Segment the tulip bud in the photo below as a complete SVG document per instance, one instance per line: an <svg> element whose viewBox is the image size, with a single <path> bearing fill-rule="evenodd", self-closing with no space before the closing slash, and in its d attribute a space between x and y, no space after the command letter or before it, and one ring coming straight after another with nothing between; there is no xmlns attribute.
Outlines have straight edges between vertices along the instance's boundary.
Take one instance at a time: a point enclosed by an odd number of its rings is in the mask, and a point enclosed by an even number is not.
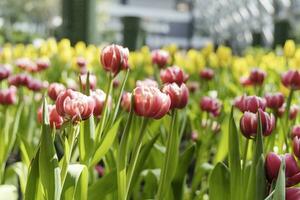
<svg viewBox="0 0 300 200"><path fill-rule="evenodd" d="M259 69L253 69L250 74L249 78L252 84L257 85L262 85L266 76L266 74L263 70Z"/></svg>
<svg viewBox="0 0 300 200"><path fill-rule="evenodd" d="M41 90L42 88L43 90L43 82L39 81L41 80L34 79L30 79L27 85L27 88L31 90L36 92Z"/></svg>
<svg viewBox="0 0 300 200"><path fill-rule="evenodd" d="M245 86L249 86L253 85L253 84L250 79L249 77L241 77L240 80L241 85L247 87Z"/></svg>
<svg viewBox="0 0 300 200"><path fill-rule="evenodd" d="M129 68L128 67L128 62L129 50L126 48L121 47L123 46L115 45L114 44L112 45L107 46L102 50L101 55L101 62L105 70L111 72L115 77L119 72L120 70Z"/></svg>
<svg viewBox="0 0 300 200"><path fill-rule="evenodd" d="M282 84L286 87L291 89L298 90L300 89L300 73L296 70L290 70L282 74L281 79Z"/></svg>
<svg viewBox="0 0 300 200"><path fill-rule="evenodd" d="M300 188L296 188L295 187L291 188L286 188L286 199L284 200L299 200L300 198Z"/></svg>
<svg viewBox="0 0 300 200"><path fill-rule="evenodd" d="M159 119L163 117L168 112L170 108L171 102L169 95L162 93L158 88L154 87L149 87L144 86L140 87L136 87L133 92L134 108L134 110L137 115L146 117L150 118Z"/></svg>
<svg viewBox="0 0 300 200"><path fill-rule="evenodd" d="M171 83L173 84L168 84L163 87L162 91L170 96L171 102L170 110L176 108L181 109L185 107L187 105L189 97L189 93L188 89L184 83L181 84L181 86L179 86L175 83Z"/></svg>
<svg viewBox="0 0 300 200"><path fill-rule="evenodd" d="M199 83L195 81L191 81L187 83L187 87L188 87L190 93L195 93L199 88Z"/></svg>
<svg viewBox="0 0 300 200"><path fill-rule="evenodd" d="M85 68L87 65L86 59L83 57L77 57L77 58L76 62L79 67L81 68Z"/></svg>
<svg viewBox="0 0 300 200"><path fill-rule="evenodd" d="M13 85L17 87L22 86L27 86L29 82L31 79L31 77L26 74L17 74L19 75L10 76L8 79L8 81L9 85Z"/></svg>
<svg viewBox="0 0 300 200"><path fill-rule="evenodd" d="M89 79L90 89L93 90L97 87L96 86L97 80L95 75L91 74L89 75ZM81 82L83 89L84 90L86 90L86 84L87 78L87 74L84 74L80 76Z"/></svg>
<svg viewBox="0 0 300 200"><path fill-rule="evenodd" d="M51 83L48 87L48 95L51 99L55 101L60 93L61 92L65 90L65 86L63 84L57 83Z"/></svg>
<svg viewBox="0 0 300 200"><path fill-rule="evenodd" d="M290 58L294 56L296 50L296 46L293 40L287 40L284 45L284 50L283 48L284 52L284 55L288 58Z"/></svg>
<svg viewBox="0 0 300 200"><path fill-rule="evenodd" d="M284 102L284 98L283 94L278 92L279 93L275 93L273 94L267 93L265 96L267 107L271 108L272 109L278 109L282 106Z"/></svg>
<svg viewBox="0 0 300 200"><path fill-rule="evenodd" d="M296 125L294 126L293 127L291 133L291 137L294 138L295 137L299 137L300 139L300 125Z"/></svg>
<svg viewBox="0 0 300 200"><path fill-rule="evenodd" d="M11 86L7 89L0 90L0 104L5 105L10 105L15 104L17 100L16 98L16 94L17 90L15 86Z"/></svg>
<svg viewBox="0 0 300 200"><path fill-rule="evenodd" d="M158 89L158 83L154 80L148 78L144 80L140 80L136 81L136 87L143 87L141 86L150 87L157 87Z"/></svg>
<svg viewBox="0 0 300 200"><path fill-rule="evenodd" d="M68 89L60 93L56 100L56 109L59 115L63 117L68 119L72 118L72 121L84 120L90 117L93 112L95 104L95 103L92 97L87 96L79 92L74 91L70 89Z"/></svg>
<svg viewBox="0 0 300 200"><path fill-rule="evenodd" d="M184 73L182 69L181 69L177 66L172 66L174 67L169 67L164 70L161 70L160 75L160 77L163 83L172 83L174 82L178 84L179 85L186 82L188 78L188 75Z"/></svg>
<svg viewBox="0 0 300 200"><path fill-rule="evenodd" d="M290 120L294 120L296 118L299 111L299 107L297 105L293 105L290 107L289 118ZM285 102L277 111L277 115L280 117L282 117L285 112L286 106Z"/></svg>
<svg viewBox="0 0 300 200"><path fill-rule="evenodd" d="M63 118L58 114L55 106L53 105L48 105L48 110L50 126L53 128L59 129L63 123ZM43 119L43 109L41 106L38 110L38 122L41 123L42 123Z"/></svg>
<svg viewBox="0 0 300 200"><path fill-rule="evenodd" d="M247 96L243 95L243 96L236 98L234 102L234 106L238 108L241 112L250 111L248 112L256 113L258 110L259 109L265 110L266 106L266 100L262 98L255 96Z"/></svg>
<svg viewBox="0 0 300 200"><path fill-rule="evenodd" d="M39 71L45 70L45 69L49 68L50 64L50 63L49 59L45 58L41 58L36 61L37 69Z"/></svg>
<svg viewBox="0 0 300 200"><path fill-rule="evenodd" d="M20 68L29 72L37 72L38 70L37 64L30 60L31 59L25 58L21 58L16 60L16 65Z"/></svg>
<svg viewBox="0 0 300 200"><path fill-rule="evenodd" d="M300 138L298 137L294 137L293 140L293 151L295 156L299 159L300 159Z"/></svg>
<svg viewBox="0 0 300 200"><path fill-rule="evenodd" d="M91 93L91 97L93 97L95 104L94 110L93 112L94 116L100 116L103 110L106 97L106 96L105 92L101 91L103 90L97 89ZM108 107L110 104L111 98L109 97L107 105Z"/></svg>
<svg viewBox="0 0 300 200"><path fill-rule="evenodd" d="M129 112L131 107L131 98L132 94L128 92L124 92L122 96L121 105L121 106L125 111Z"/></svg>
<svg viewBox="0 0 300 200"><path fill-rule="evenodd" d="M205 96L204 98L203 96L200 102L200 107L202 110L212 114L212 115L216 117L217 116L220 114L221 106L220 102L216 99L209 97Z"/></svg>
<svg viewBox="0 0 300 200"><path fill-rule="evenodd" d="M169 53L167 51L163 50L159 50L161 49L152 51L152 63L157 65L160 68L162 68L166 66L169 58Z"/></svg>
<svg viewBox="0 0 300 200"><path fill-rule="evenodd" d="M0 66L0 81L1 81L9 77L11 73L11 70L10 69L3 66Z"/></svg>
<svg viewBox="0 0 300 200"><path fill-rule="evenodd" d="M214 71L212 69L206 68L207 69L203 69L200 73L200 76L202 79L209 80L213 79L214 75Z"/></svg>

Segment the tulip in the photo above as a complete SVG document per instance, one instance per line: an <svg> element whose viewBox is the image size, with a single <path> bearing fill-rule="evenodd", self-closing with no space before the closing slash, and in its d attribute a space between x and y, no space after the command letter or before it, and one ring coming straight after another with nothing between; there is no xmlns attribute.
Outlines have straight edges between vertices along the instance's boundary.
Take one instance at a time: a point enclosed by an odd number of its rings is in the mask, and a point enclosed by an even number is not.
<svg viewBox="0 0 300 200"><path fill-rule="evenodd" d="M198 139L198 132L196 131L192 131L191 136L192 141L195 141L195 143Z"/></svg>
<svg viewBox="0 0 300 200"><path fill-rule="evenodd" d="M244 87L249 86L253 85L249 77L241 77L240 80L241 85L246 86Z"/></svg>
<svg viewBox="0 0 300 200"><path fill-rule="evenodd" d="M50 63L49 59L43 58L39 58L41 59L36 60L37 70L40 71L44 70L48 68L49 68L50 64Z"/></svg>
<svg viewBox="0 0 300 200"><path fill-rule="evenodd" d="M89 78L90 89L93 90L96 88L97 80L95 75L91 74L90 73ZM87 74L84 74L80 76L81 82L83 89L84 91L86 88Z"/></svg>
<svg viewBox="0 0 300 200"><path fill-rule="evenodd" d="M266 106L266 100L262 98L255 96L248 96L242 95L244 96L238 97L236 98L234 102L234 106L238 108L241 112L250 111L248 112L256 113L258 110L259 109L265 110Z"/></svg>
<svg viewBox="0 0 300 200"><path fill-rule="evenodd" d="M296 125L294 126L293 127L291 133L291 137L294 138L295 137L299 137L300 139L300 125Z"/></svg>
<svg viewBox="0 0 300 200"><path fill-rule="evenodd" d="M299 107L297 105L293 105L290 107L289 118L290 120L294 120L296 118L299 111ZM277 111L277 115L280 117L282 117L285 111L286 104L284 103Z"/></svg>
<svg viewBox="0 0 300 200"><path fill-rule="evenodd" d="M48 105L48 110L50 126L53 128L56 127L54 128L58 129L62 126L63 122L63 118L58 114L55 106L53 105ZM42 123L43 119L43 109L41 106L38 110L38 122L41 123Z"/></svg>
<svg viewBox="0 0 300 200"><path fill-rule="evenodd" d="M9 77L11 73L11 70L8 68L4 66L0 66L0 81L1 81Z"/></svg>
<svg viewBox="0 0 300 200"><path fill-rule="evenodd" d="M272 109L278 109L283 105L284 101L284 97L282 93L279 92L277 93L272 94L268 93L265 95L266 103L267 107L271 108Z"/></svg>
<svg viewBox="0 0 300 200"><path fill-rule="evenodd" d="M136 87L133 92L134 108L135 113L139 116L141 116L149 118L159 119L163 117L169 110L171 105L171 101L170 96L166 94L161 92L158 88L154 87L149 87L143 86L141 87Z"/></svg>
<svg viewBox="0 0 300 200"><path fill-rule="evenodd" d="M17 90L15 86L11 86L7 89L0 90L0 104L5 105L10 105L15 104L17 100L16 98L16 94Z"/></svg>
<svg viewBox="0 0 300 200"><path fill-rule="evenodd" d="M121 47L123 46L115 45L114 44L112 45L107 46L102 50L101 55L101 61L102 65L105 70L111 72L115 77L119 72L120 70L129 68L128 67L128 62L129 50L126 48Z"/></svg>
<svg viewBox="0 0 300 200"><path fill-rule="evenodd" d="M178 84L179 85L186 82L188 78L188 75L184 73L182 69L181 69L177 66L168 67L168 68L164 70L161 70L160 75L160 77L163 83L172 83L174 82Z"/></svg>
<svg viewBox="0 0 300 200"><path fill-rule="evenodd" d="M41 80L34 79L30 79L28 83L27 84L27 88L31 90L36 92L41 90L42 88L43 90L43 82L39 81Z"/></svg>
<svg viewBox="0 0 300 200"><path fill-rule="evenodd" d="M202 79L209 80L213 79L214 75L214 71L212 69L206 68L208 69L204 69L200 72L200 76Z"/></svg>
<svg viewBox="0 0 300 200"><path fill-rule="evenodd" d="M157 65L160 68L162 68L166 66L169 58L169 53L167 51L163 50L159 50L161 49L152 51L151 55L152 57L152 63Z"/></svg>
<svg viewBox="0 0 300 200"><path fill-rule="evenodd" d="M284 55L288 58L290 58L294 56L296 50L296 46L293 40L287 40L284 45L283 51L284 49Z"/></svg>
<svg viewBox="0 0 300 200"><path fill-rule="evenodd" d="M187 83L187 87L188 87L190 93L195 93L199 88L199 83L195 81L191 81Z"/></svg>
<svg viewBox="0 0 300 200"><path fill-rule="evenodd" d="M154 80L148 78L144 80L140 80L136 81L136 87L140 87L144 86L149 87L157 87L158 89L158 83Z"/></svg>
<svg viewBox="0 0 300 200"><path fill-rule="evenodd" d="M29 82L31 79L31 77L26 74L17 74L19 75L10 76L8 79L8 81L9 85L13 85L17 87L22 86L27 86Z"/></svg>
<svg viewBox="0 0 300 200"><path fill-rule="evenodd" d="M203 96L200 102L200 107L202 110L212 114L212 115L216 117L217 116L219 115L221 110L221 106L220 102L216 99L209 97L205 96L204 98Z"/></svg>
<svg viewBox="0 0 300 200"><path fill-rule="evenodd" d="M300 138L298 137L294 137L293 140L293 151L295 156L299 159L300 159Z"/></svg>
<svg viewBox="0 0 300 200"><path fill-rule="evenodd" d="M51 99L55 101L60 93L61 92L65 90L65 86L63 84L57 83L51 83L48 87L48 95Z"/></svg>
<svg viewBox="0 0 300 200"><path fill-rule="evenodd" d="M113 82L113 88L118 88L120 84L120 81L118 79L114 79Z"/></svg>
<svg viewBox="0 0 300 200"><path fill-rule="evenodd" d="M98 175L100 177L104 176L105 171L104 167L100 165L96 165L95 168Z"/></svg>
<svg viewBox="0 0 300 200"><path fill-rule="evenodd" d="M299 90L300 88L300 75L299 71L295 70L290 70L282 74L281 79L282 84L286 87L294 90Z"/></svg>
<svg viewBox="0 0 300 200"><path fill-rule="evenodd" d="M76 62L79 67L81 68L85 68L87 66L87 62L85 58L83 57L77 57L77 58Z"/></svg>
<svg viewBox="0 0 300 200"><path fill-rule="evenodd" d="M131 107L131 100L132 94L128 92L124 92L122 95L121 103L121 107L126 111L129 112Z"/></svg>
<svg viewBox="0 0 300 200"><path fill-rule="evenodd" d="M266 76L266 74L263 70L255 68L256 69L252 69L250 74L249 78L252 84L257 85L262 85Z"/></svg>
<svg viewBox="0 0 300 200"><path fill-rule="evenodd" d="M286 181L286 186L289 187L293 186L299 183L300 183L300 169L297 164L297 162L294 157L290 154L286 154L282 157L285 159L286 167L285 171ZM271 152L267 154L266 159L265 166L267 177L267 178L270 183L277 179L281 163L281 161L280 156L272 152Z"/></svg>
<svg viewBox="0 0 300 200"><path fill-rule="evenodd" d="M258 123L258 113L245 112L240 120L240 126L242 134L247 138L250 138L248 139L255 137L257 133ZM261 117L262 133L264 136L268 136L271 134L275 127L275 118L271 113L270 115L260 109L257 111L259 112Z"/></svg>
<svg viewBox="0 0 300 200"><path fill-rule="evenodd" d="M91 93L91 97L94 99L95 105L94 110L93 112L94 116L100 116L103 110L105 101L106 95L101 89L97 89ZM109 97L109 103L106 105L109 105L111 100Z"/></svg>
<svg viewBox="0 0 300 200"><path fill-rule="evenodd" d="M187 105L189 97L189 93L188 89L184 83L183 83L179 86L175 83L171 83L173 84L168 84L163 87L162 91L170 96L171 102L170 110L176 108L181 109L185 107Z"/></svg>
<svg viewBox="0 0 300 200"><path fill-rule="evenodd" d="M300 188L286 188L286 200L300 200Z"/></svg>
<svg viewBox="0 0 300 200"><path fill-rule="evenodd" d="M59 115L63 117L68 119L72 118L72 121L84 120L90 117L93 113L95 103L92 97L87 96L79 92L74 91L70 89L68 89L60 93L56 100L56 109Z"/></svg>
<svg viewBox="0 0 300 200"><path fill-rule="evenodd" d="M20 68L29 72L36 72L38 71L38 67L37 64L30 60L31 59L25 58L21 58L17 60L16 61L16 65Z"/></svg>

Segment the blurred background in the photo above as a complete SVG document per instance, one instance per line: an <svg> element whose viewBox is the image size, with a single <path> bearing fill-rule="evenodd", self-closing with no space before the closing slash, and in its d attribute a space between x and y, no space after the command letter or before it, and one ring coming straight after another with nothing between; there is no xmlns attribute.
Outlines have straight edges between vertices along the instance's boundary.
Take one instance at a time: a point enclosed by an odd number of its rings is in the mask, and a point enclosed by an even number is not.
<svg viewBox="0 0 300 200"><path fill-rule="evenodd" d="M123 44L133 50L147 44L151 48L158 48L164 45L173 43L184 49L204 47L207 43L220 44L225 44L233 48L236 53L251 45L272 48L281 45L289 38L300 42L300 0L0 0L0 45L7 42L14 43L23 43L38 42L40 38L56 37L56 39L69 38L73 44L79 41L96 44L113 43Z"/></svg>

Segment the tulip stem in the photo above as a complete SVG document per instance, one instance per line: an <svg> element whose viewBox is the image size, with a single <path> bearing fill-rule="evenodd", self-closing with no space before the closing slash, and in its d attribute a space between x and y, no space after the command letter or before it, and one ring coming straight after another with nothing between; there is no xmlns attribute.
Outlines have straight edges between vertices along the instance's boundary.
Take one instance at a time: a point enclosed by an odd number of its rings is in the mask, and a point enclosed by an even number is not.
<svg viewBox="0 0 300 200"><path fill-rule="evenodd" d="M289 150L288 139L289 130L288 132L289 128L289 119L290 111L291 103L294 91L294 89L291 89L288 97L286 106L285 115L285 121L284 126L285 126L284 130L285 134L284 132L284 138L286 146L286 152L290 151Z"/></svg>
<svg viewBox="0 0 300 200"><path fill-rule="evenodd" d="M245 170L247 159L247 155L249 143L249 139L246 139L246 141L243 157L243 169L242 167L243 171L244 173L245 171Z"/></svg>

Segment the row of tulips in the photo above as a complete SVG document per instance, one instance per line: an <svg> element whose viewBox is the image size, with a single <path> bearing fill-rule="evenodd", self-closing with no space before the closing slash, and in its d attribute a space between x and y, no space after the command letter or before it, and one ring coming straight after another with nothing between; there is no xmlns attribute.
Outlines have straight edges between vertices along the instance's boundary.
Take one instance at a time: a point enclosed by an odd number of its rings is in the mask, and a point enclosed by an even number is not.
<svg viewBox="0 0 300 200"><path fill-rule="evenodd" d="M276 69L254 67L248 69L249 75L235 78L234 65L229 48L221 46L214 52L209 45L195 55L195 63L199 57L208 65L204 68L199 67L198 73L187 74L187 66L178 66L178 54L170 47L162 50L155 50L150 54L152 71L148 74L146 63L139 63L129 59L140 53L145 57L144 50L130 53L127 48L117 45L109 45L99 50L94 46L86 47L82 42L72 48L65 39L58 44L50 40L37 47L27 47L26 57L20 56L17 50L20 46L10 47L6 45L0 53L3 64L0 68L0 107L1 111L0 142L0 191L12 199L120 199L214 199L300 199L300 189L296 187L300 182L300 168L297 161L300 157L300 127L298 120L297 92L300 88L300 73L295 69L288 69L289 64L295 62L297 49L293 41L287 41L282 54L278 53L276 57L285 59L285 69L279 73ZM214 65L211 58L216 54L219 68ZM71 61L61 58L65 54L69 54ZM259 60L260 55L252 54ZM71 64L75 58L75 67Z"/></svg>

